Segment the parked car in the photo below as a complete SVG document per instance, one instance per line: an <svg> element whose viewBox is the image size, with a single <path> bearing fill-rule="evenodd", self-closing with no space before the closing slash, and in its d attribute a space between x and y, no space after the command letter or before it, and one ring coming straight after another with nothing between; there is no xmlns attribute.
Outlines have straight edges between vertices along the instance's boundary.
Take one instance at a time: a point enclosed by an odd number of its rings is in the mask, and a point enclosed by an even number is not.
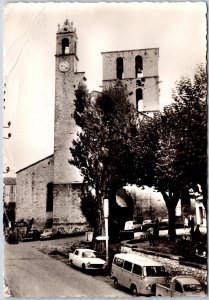
<svg viewBox="0 0 209 300"><path fill-rule="evenodd" d="M28 222L23 219L20 219L22 220L17 220L19 221L15 222L15 227L27 227L28 226Z"/></svg>
<svg viewBox="0 0 209 300"><path fill-rule="evenodd" d="M77 267L82 269L83 271L88 270L104 270L106 267L106 262L102 259L97 257L96 253L97 252L91 249L76 249L73 253L69 253L69 260L71 264Z"/></svg>
<svg viewBox="0 0 209 300"><path fill-rule="evenodd" d="M173 278L172 278L169 284L168 285L156 284L156 296L167 296L171 297L188 296L197 296L199 297L206 296L200 283L200 282L193 277L185 276L177 276Z"/></svg>
<svg viewBox="0 0 209 300"><path fill-rule="evenodd" d="M145 220L144 220L142 224L145 225L145 224L149 224L153 223L153 220L149 219Z"/></svg>
<svg viewBox="0 0 209 300"><path fill-rule="evenodd" d="M24 236L23 237L22 241L27 241L31 240L32 241L39 240L40 236L40 232L36 229L32 229Z"/></svg>
<svg viewBox="0 0 209 300"><path fill-rule="evenodd" d="M135 239L139 240L144 241L148 239L148 235L147 231L143 231L139 230L141 231L135 231L134 234L134 239Z"/></svg>
<svg viewBox="0 0 209 300"><path fill-rule="evenodd" d="M50 228L48 229L44 229L43 233L40 235L40 240L43 240L55 238L59 235L58 234L57 230Z"/></svg>
<svg viewBox="0 0 209 300"><path fill-rule="evenodd" d="M124 230L133 230L139 228L141 228L142 224L141 224L137 222L132 220L133 221L126 221L125 223Z"/></svg>

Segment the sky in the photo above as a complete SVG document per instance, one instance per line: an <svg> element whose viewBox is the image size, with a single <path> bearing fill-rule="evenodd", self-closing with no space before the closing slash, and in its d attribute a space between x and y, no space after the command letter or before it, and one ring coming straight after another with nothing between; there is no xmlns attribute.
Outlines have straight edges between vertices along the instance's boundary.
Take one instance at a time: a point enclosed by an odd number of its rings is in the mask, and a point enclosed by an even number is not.
<svg viewBox="0 0 209 300"><path fill-rule="evenodd" d="M54 132L55 71L55 59L56 35L58 24L62 25L66 18L73 23L78 35L78 56L79 60L78 71L85 71L87 79L88 91L99 90L102 83L102 59L101 52L109 51L151 48L159 48L160 103L161 107L172 102L172 90L181 76L192 76L198 63L206 64L206 4L202 2L179 2L170 3L166 2L156 3L143 2L113 3L54 3L10 3L4 6L3 27L3 78L5 85L5 98L3 114L3 123L5 127L10 120L11 124L9 129L3 128L3 136L7 138L8 132L12 134L11 139L4 139L3 151L3 171L9 166L11 171L6 175L13 176L15 172L53 154Z"/></svg>

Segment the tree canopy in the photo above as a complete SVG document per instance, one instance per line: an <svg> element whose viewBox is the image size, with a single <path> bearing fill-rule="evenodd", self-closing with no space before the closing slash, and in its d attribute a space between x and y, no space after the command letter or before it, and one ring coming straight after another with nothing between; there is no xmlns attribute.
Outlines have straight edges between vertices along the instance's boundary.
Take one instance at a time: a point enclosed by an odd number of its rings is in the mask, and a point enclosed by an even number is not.
<svg viewBox="0 0 209 300"><path fill-rule="evenodd" d="M206 74L203 66L198 66L192 82L189 78L182 78L176 85L173 95L174 102L170 105L164 108L163 112L155 115L153 119L143 120L140 125L136 140L137 146L137 171L139 178L137 179L140 185L145 184L149 186L153 186L162 193L168 210L170 226L169 231L171 235L175 235L175 209L179 199L184 200L188 195L189 188L195 185L200 184L202 188L205 207L207 211L207 116L206 93Z"/></svg>
<svg viewBox="0 0 209 300"><path fill-rule="evenodd" d="M101 235L103 210L102 201L107 196L111 202L110 205L114 206L115 195L117 190L125 185L136 176L134 173L134 161L133 156L134 138L137 131L138 122L137 119L137 113L134 108L130 103L128 99L128 93L126 87L119 80L115 85L105 89L94 98L89 95L85 86L80 84L76 92L75 107L75 119L77 124L81 127L82 131L78 134L78 138L73 143L73 147L70 149L73 157L71 163L79 168L83 176L83 180L85 188L82 207L84 214L89 222L92 213L87 214L88 209L84 203L86 198L91 199L98 209L98 214L96 218L99 224L98 229ZM114 212L113 206L110 212Z"/></svg>
<svg viewBox="0 0 209 300"><path fill-rule="evenodd" d="M197 69L193 78L182 77L173 91L173 103L163 109L162 113L156 113L153 118L147 117L140 120L138 113L128 99L128 93L126 87L120 81L99 93L94 98L89 94L85 85L80 84L76 91L75 108L74 116L76 123L81 129L71 149L72 157L71 163L80 169L83 176L84 184L83 198L81 206L83 212L90 224L101 234L103 215L103 207L102 202L105 197L109 197L112 207L111 212L115 215L117 209L114 202L116 191L128 183L134 183L140 186L144 185L153 186L162 193L169 214L169 235L175 235L175 210L179 199L183 200L189 197L189 188L201 185L204 205L207 212L207 105L206 100L207 88L206 71L201 64Z"/></svg>

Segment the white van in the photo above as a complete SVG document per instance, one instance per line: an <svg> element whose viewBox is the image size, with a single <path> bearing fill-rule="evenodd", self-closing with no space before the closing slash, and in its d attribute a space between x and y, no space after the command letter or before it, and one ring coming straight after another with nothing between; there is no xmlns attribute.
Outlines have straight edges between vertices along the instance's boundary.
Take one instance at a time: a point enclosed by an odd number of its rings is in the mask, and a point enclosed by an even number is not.
<svg viewBox="0 0 209 300"><path fill-rule="evenodd" d="M141 256L136 254L131 254L121 253L115 255L113 260L111 272L111 277L113 280L115 286L117 287L121 285L129 289L132 295L138 295L136 294L147 295L155 295L156 288L156 284L167 284L168 274L165 270L162 264L150 259Z"/></svg>

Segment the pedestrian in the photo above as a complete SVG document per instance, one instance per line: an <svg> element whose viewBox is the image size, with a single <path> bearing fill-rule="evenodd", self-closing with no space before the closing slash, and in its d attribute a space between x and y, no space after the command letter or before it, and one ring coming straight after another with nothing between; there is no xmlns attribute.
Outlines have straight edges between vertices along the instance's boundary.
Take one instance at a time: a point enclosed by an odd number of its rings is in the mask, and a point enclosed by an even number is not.
<svg viewBox="0 0 209 300"><path fill-rule="evenodd" d="M157 218L156 218L155 222L154 231L154 236L155 240L158 240L159 236L159 222Z"/></svg>
<svg viewBox="0 0 209 300"><path fill-rule="evenodd" d="M196 227L196 228L193 235L193 241L198 243L200 239L201 233L199 227L200 226L199 223Z"/></svg>
<svg viewBox="0 0 209 300"><path fill-rule="evenodd" d="M190 230L190 234L191 240L193 240L194 232L194 218L192 217L189 223Z"/></svg>
<svg viewBox="0 0 209 300"><path fill-rule="evenodd" d="M151 228L148 228L147 232L148 236L148 240L150 245L153 245L154 243L154 231L153 227L149 227Z"/></svg>
<svg viewBox="0 0 209 300"><path fill-rule="evenodd" d="M187 217L185 217L184 222L184 228L188 228L189 226L189 222Z"/></svg>

